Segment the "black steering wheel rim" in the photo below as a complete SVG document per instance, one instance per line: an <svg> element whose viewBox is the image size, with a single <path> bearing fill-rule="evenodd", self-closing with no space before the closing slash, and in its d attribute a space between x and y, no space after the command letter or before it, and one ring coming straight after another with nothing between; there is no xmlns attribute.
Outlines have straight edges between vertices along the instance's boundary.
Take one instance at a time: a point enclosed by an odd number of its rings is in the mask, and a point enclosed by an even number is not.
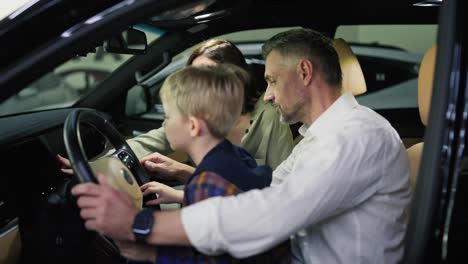
<svg viewBox="0 0 468 264"><path fill-rule="evenodd" d="M81 182L98 182L88 162L84 149L80 135L80 124L85 123L89 125L107 138L114 147L116 151L111 155L118 158L134 175L139 186L148 182L144 168L141 165L136 155L115 127L101 114L97 111L89 109L78 109L72 111L68 116L65 122L63 135L66 149L72 167L76 175Z"/></svg>
<svg viewBox="0 0 468 264"><path fill-rule="evenodd" d="M102 114L97 111L89 109L78 109L72 111L68 116L64 125L64 134L63 134L66 150L74 172L80 182L92 182L97 183L97 180L89 164L80 135L80 124L85 123L97 131L106 138L114 146L115 152L111 155L120 160L132 173L139 186L149 181L146 174L136 155L115 127ZM112 240L98 233L97 237L103 246L115 254L120 254L118 249ZM154 194L149 196L143 197L143 206L145 201L156 198ZM160 210L159 205L152 207L155 210Z"/></svg>

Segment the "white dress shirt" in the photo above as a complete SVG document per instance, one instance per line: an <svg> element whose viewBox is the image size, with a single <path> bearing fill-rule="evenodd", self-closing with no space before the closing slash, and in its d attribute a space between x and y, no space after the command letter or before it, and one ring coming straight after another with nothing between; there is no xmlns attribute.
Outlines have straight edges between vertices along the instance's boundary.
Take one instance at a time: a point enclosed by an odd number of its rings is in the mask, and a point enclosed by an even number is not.
<svg viewBox="0 0 468 264"><path fill-rule="evenodd" d="M396 263L402 258L404 237L407 221L406 208L410 200L409 163L406 151L397 133L388 121L367 107L360 106L351 94L345 93L309 127L301 127L300 132L304 137L291 154L274 172L272 186L261 190L254 190L230 197L213 198L182 209L182 223L191 243L201 252L212 255L228 252L238 258L250 256L268 249L291 236L296 261L307 263Z"/></svg>

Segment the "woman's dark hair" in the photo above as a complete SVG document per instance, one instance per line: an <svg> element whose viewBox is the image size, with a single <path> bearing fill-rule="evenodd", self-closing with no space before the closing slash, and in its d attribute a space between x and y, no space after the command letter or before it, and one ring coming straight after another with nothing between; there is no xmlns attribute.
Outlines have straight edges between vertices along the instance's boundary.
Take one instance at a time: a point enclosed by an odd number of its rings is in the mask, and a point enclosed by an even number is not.
<svg viewBox="0 0 468 264"><path fill-rule="evenodd" d="M259 97L260 93L246 62L244 57L240 50L232 43L230 41L218 39L212 39L197 47L191 54L185 65L192 65L193 61L200 56L204 56L219 64L226 63L235 65L243 69L249 73L247 79L243 80L245 82L244 103L242 113L243 114L254 111L255 104Z"/></svg>

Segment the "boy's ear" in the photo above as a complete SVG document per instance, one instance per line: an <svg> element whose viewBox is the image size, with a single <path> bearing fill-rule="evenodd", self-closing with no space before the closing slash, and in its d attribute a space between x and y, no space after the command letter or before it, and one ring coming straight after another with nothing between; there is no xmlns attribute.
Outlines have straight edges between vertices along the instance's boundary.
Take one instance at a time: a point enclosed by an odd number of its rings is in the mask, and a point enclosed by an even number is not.
<svg viewBox="0 0 468 264"><path fill-rule="evenodd" d="M203 120L193 116L190 116L189 119L189 123L190 135L191 137L195 137L200 135L203 129L204 124Z"/></svg>

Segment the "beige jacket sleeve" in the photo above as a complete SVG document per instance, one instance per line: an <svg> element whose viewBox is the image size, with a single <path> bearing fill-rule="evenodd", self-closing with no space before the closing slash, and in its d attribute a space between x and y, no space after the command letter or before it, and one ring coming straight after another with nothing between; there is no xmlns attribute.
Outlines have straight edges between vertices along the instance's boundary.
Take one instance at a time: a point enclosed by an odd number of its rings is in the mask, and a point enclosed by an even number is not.
<svg viewBox="0 0 468 264"><path fill-rule="evenodd" d="M255 106L254 112L252 113L251 124L247 132L242 139L241 146L253 155L259 165L268 165L274 169L284 160L288 157L292 150L293 146L293 140L291 131L288 125L280 122L279 115L274 107L260 99Z"/></svg>
<svg viewBox="0 0 468 264"><path fill-rule="evenodd" d="M247 132L243 137L240 145L253 155L259 165L268 165L274 169L284 160L288 157L292 150L293 146L293 141L292 134L288 125L284 124L279 121L279 115L275 109L269 104L260 99L255 105L255 109L251 116L251 124ZM127 142L138 157L141 158L154 152L158 152L164 155L168 155L173 152L167 139L163 127L155 129L131 139L127 140Z"/></svg>
<svg viewBox="0 0 468 264"><path fill-rule="evenodd" d="M151 130L148 132L140 135L131 139L127 140L127 142L135 153L139 159L140 159L154 152L158 152L164 155L167 155L173 152L168 141L163 127L159 127L161 128Z"/></svg>

